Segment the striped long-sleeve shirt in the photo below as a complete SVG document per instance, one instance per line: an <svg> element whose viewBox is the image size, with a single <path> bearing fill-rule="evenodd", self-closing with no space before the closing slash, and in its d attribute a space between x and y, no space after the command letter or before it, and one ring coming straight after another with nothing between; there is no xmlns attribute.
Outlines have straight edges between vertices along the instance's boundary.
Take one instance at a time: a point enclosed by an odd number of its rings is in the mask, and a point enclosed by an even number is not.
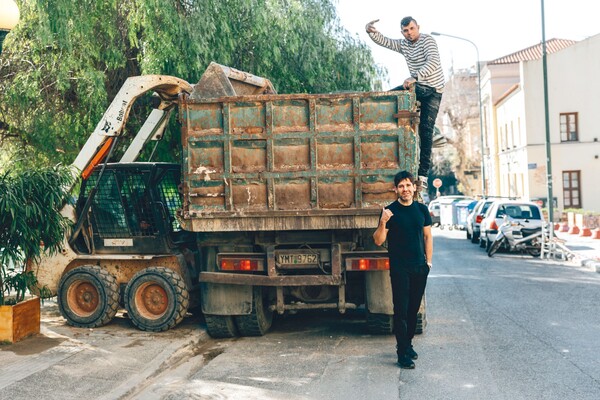
<svg viewBox="0 0 600 400"><path fill-rule="evenodd" d="M438 49L435 39L430 35L421 33L418 40L414 43L404 39L391 39L378 32L368 34L372 40L379 45L400 53L405 57L409 71L412 77L416 78L419 83L425 85L435 88L437 92L442 93L445 82Z"/></svg>

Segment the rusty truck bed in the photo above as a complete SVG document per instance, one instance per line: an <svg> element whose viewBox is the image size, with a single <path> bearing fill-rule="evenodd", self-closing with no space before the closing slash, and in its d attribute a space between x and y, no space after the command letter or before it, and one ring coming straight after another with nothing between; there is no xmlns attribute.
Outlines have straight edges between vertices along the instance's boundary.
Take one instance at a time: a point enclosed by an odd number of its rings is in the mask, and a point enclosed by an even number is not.
<svg viewBox="0 0 600 400"><path fill-rule="evenodd" d="M398 91L315 95L268 95L225 97L203 100L184 97L180 104L182 124L184 205L180 216L183 229L196 232L373 228L381 206L394 200L393 175L404 168L415 174L418 164L418 117L414 92Z"/></svg>

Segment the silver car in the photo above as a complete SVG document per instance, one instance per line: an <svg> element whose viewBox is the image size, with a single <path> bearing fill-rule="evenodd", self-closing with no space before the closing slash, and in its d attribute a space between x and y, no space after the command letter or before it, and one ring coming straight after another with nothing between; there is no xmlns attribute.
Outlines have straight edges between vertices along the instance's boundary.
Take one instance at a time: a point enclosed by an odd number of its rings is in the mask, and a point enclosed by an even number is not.
<svg viewBox="0 0 600 400"><path fill-rule="evenodd" d="M482 221L488 209L494 201L494 199L480 199L475 206L472 212L468 215L466 225L466 233L467 239L470 239L472 243L479 243L481 221Z"/></svg>
<svg viewBox="0 0 600 400"><path fill-rule="evenodd" d="M432 219L432 226L439 226L440 224L440 206L439 199L434 199L429 203L428 208L430 215Z"/></svg>
<svg viewBox="0 0 600 400"><path fill-rule="evenodd" d="M543 216L540 207L535 203L526 201L506 200L495 200L488 209L480 225L480 247L484 247L488 251L498 232L498 228L502 223L505 215L517 220L527 229L534 229L541 228L544 223Z"/></svg>

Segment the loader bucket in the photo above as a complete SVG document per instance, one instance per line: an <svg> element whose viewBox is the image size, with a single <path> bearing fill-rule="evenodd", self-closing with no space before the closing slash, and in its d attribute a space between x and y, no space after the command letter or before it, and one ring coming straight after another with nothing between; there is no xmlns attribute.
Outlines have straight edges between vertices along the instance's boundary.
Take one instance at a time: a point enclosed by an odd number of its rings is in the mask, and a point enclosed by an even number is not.
<svg viewBox="0 0 600 400"><path fill-rule="evenodd" d="M236 96L266 94L277 94L271 82L267 79L212 62L211 63L195 86L190 96L192 100L215 98L227 96Z"/></svg>

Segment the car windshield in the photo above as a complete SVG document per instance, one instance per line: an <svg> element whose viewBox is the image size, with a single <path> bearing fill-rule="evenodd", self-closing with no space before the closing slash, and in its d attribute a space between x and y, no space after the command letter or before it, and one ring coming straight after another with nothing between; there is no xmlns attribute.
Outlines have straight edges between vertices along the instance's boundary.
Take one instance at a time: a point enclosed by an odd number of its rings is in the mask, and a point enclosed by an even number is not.
<svg viewBox="0 0 600 400"><path fill-rule="evenodd" d="M480 214L485 214L493 202L484 202L481 208Z"/></svg>
<svg viewBox="0 0 600 400"><path fill-rule="evenodd" d="M506 204L498 207L497 217L502 217L505 215L515 219L541 219L539 208L535 206L526 204Z"/></svg>

